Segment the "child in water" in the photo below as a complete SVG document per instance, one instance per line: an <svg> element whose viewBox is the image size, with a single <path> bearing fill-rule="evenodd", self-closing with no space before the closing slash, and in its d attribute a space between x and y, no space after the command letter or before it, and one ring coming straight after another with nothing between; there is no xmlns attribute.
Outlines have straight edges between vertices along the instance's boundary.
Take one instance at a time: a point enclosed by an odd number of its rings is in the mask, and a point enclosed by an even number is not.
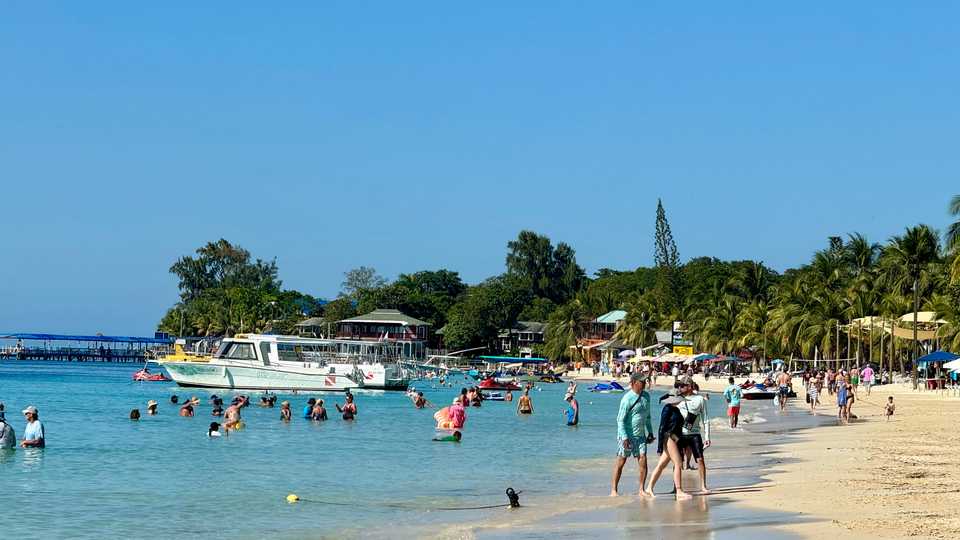
<svg viewBox="0 0 960 540"><path fill-rule="evenodd" d="M433 438L432 441L437 442L461 442L462 436L461 431L455 431L449 435L439 435Z"/></svg>
<svg viewBox="0 0 960 540"><path fill-rule="evenodd" d="M208 437L221 437L223 433L219 432L220 424L216 422L212 422L209 427L208 432Z"/></svg>

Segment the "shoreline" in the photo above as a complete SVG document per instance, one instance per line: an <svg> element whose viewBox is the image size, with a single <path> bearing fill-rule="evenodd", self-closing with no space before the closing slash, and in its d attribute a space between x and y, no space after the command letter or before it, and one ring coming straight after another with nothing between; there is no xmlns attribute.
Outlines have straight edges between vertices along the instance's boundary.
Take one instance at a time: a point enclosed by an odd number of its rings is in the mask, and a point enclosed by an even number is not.
<svg viewBox="0 0 960 540"><path fill-rule="evenodd" d="M748 425L743 433L764 436L737 446L729 428L716 430L720 444L711 447L708 470L712 495L695 497L693 502L680 503L662 494L649 503L633 494L613 498L577 491L538 501L535 514L521 519L505 519L499 524L475 524L448 527L438 538L532 538L570 534L580 537L608 538L616 535L656 534L658 538L701 538L774 538L894 538L951 539L960 526L955 510L960 504L960 455L956 452L960 439L954 428L960 413L960 398L943 396L935 392L915 392L897 383L874 387L871 397L862 388L852 411L859 417L846 426L837 424L832 396L825 394L815 416L809 413L801 392L788 405L788 414L780 415L769 402L761 402L762 421ZM607 479L608 461L598 457L592 470L594 489ZM728 384L725 377L706 380L696 376L702 390L717 394ZM894 396L898 411L889 423L883 416L883 404L889 394ZM672 376L659 377L654 392L671 388ZM622 493L631 493L635 478L625 471ZM697 483L695 471L684 471L684 482ZM722 401L713 419L725 420ZM609 379L573 377L578 383ZM730 487L726 483L745 479L749 480ZM650 469L656 460L647 454Z"/></svg>

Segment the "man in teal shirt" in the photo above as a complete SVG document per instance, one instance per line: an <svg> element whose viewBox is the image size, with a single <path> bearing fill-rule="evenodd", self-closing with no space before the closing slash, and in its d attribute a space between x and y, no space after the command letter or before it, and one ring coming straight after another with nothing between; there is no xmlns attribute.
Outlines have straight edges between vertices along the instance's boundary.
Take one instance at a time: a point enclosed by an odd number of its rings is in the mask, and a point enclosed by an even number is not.
<svg viewBox="0 0 960 540"><path fill-rule="evenodd" d="M650 396L645 390L647 380L643 372L636 372L631 375L630 382L630 391L625 393L621 400L617 420L618 452L612 478L611 496L617 496L619 482L624 466L629 456L635 457L638 462L639 470L640 490L642 491L647 475L647 467L646 450L647 444L653 440L650 407Z"/></svg>
<svg viewBox="0 0 960 540"><path fill-rule="evenodd" d="M738 424L738 420L742 396L742 389L734 383L734 379L732 376L728 378L729 386L724 390L723 395L725 400L728 404L728 415L731 428L736 428Z"/></svg>

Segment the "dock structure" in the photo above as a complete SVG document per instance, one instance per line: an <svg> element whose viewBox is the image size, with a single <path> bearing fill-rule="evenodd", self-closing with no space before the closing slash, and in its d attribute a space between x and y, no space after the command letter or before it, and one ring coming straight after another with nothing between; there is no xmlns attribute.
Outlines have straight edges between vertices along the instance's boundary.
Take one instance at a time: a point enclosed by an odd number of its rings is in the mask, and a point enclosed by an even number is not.
<svg viewBox="0 0 960 540"><path fill-rule="evenodd" d="M153 337L45 334L41 333L9 333L0 335L0 359L33 360L45 360L71 362L118 362L141 363L171 349L174 340L164 334L158 334Z"/></svg>

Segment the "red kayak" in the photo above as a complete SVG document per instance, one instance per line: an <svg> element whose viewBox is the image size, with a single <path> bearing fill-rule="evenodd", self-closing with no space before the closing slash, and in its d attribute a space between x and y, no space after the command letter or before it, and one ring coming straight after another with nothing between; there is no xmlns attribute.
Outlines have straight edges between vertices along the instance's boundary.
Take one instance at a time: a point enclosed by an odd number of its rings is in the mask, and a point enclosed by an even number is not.
<svg viewBox="0 0 960 540"><path fill-rule="evenodd" d="M481 381L478 386L482 390L514 391L522 390L519 386L510 382L499 382L492 378Z"/></svg>
<svg viewBox="0 0 960 540"><path fill-rule="evenodd" d="M133 374L133 381L147 381L156 382L169 381L171 380L161 373L154 374L145 369L141 369L143 370L138 371Z"/></svg>

